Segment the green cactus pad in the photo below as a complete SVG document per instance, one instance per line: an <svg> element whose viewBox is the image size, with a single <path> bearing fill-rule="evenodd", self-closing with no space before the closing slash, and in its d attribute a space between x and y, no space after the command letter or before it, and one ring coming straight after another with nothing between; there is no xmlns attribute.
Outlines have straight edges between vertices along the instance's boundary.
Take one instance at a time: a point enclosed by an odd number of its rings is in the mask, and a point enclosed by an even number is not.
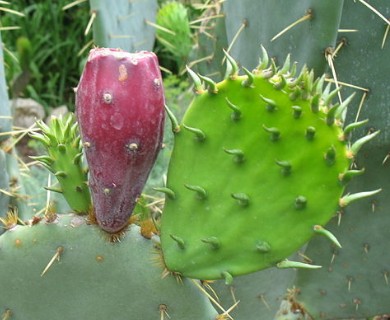
<svg viewBox="0 0 390 320"><path fill-rule="evenodd" d="M114 1L106 0L89 0L91 12L96 16L93 26L94 44L100 47L120 48L125 51L134 52L143 50L152 51L155 39L155 29L148 24L148 22L155 22L155 17L157 12L158 6L157 0L144 0L138 1L118 0Z"/></svg>
<svg viewBox="0 0 390 320"><path fill-rule="evenodd" d="M285 295L286 287L290 287L294 280L296 273L296 269L283 270L275 268L268 269L235 278L232 286L226 286L223 280L218 280L211 284L212 288L216 293L222 305L227 309L231 307L235 302L239 301L237 307L232 310L230 314L234 320L251 320L272 319L280 306L280 302ZM297 259L297 253L292 258Z"/></svg>
<svg viewBox="0 0 390 320"><path fill-rule="evenodd" d="M8 210L9 198L9 178L6 166L6 159L4 151L0 149L0 218L5 216ZM3 230L0 230L0 234L1 234Z"/></svg>
<svg viewBox="0 0 390 320"><path fill-rule="evenodd" d="M196 35L197 45L193 47L193 50L190 55L190 62L189 64L193 66L194 70L210 77L214 80L219 81L223 78L225 71L221 62L224 58L223 53L223 48L228 48L229 46L226 30L225 18L221 16L222 12L222 3L218 2L214 2L212 6L208 6L208 9L204 11L200 19L207 18L201 22L201 28L199 28ZM215 19L206 19L211 16L218 17ZM210 38L210 34L215 35Z"/></svg>
<svg viewBox="0 0 390 320"><path fill-rule="evenodd" d="M4 60L2 47L1 45L0 52L0 133L10 132L12 128L12 119L10 105L8 97L7 86L5 78ZM10 135L6 135L2 134L0 137L0 142L10 137ZM0 43L2 43L1 33L0 35Z"/></svg>
<svg viewBox="0 0 390 320"><path fill-rule="evenodd" d="M353 193L364 188L383 188L383 192L373 197L352 205L341 212L339 216L331 221L328 227L339 239L343 246L342 251L325 244L318 238L309 242L305 254L316 263L322 264L324 268L314 274L299 271L297 280L294 285L301 291L297 298L315 319L381 319L373 315L390 314L390 262L388 233L390 224L389 210L390 206L389 153L390 138L389 134L390 108L389 72L390 42L389 34L386 39L385 32L390 26L385 24L382 18L361 2L345 1L340 29L351 28L360 32L340 34L345 44L339 51L334 62L338 80L369 90L367 99L363 98L367 92L344 86L340 92L344 98L354 90L357 94L346 118L359 120L370 119L369 123L360 127L352 136L356 140L358 132L362 134L369 132L374 128L381 130L381 134L368 145L363 148L357 157L355 169L364 169L365 174L351 182L346 191ZM370 6L388 18L389 1L369 1Z"/></svg>
<svg viewBox="0 0 390 320"><path fill-rule="evenodd" d="M316 76L326 71L327 65L324 55L326 48L334 46L336 42L344 1L340 0L331 1L311 0L290 1L278 0L269 1L265 0L242 0L240 1L225 1L223 7L226 17L226 31L231 50L229 51L241 64L251 68L256 66L257 60L256 54L260 44L264 44L271 55L280 61L288 54L292 54L301 66L305 64L315 71Z"/></svg>
<svg viewBox="0 0 390 320"><path fill-rule="evenodd" d="M352 156L344 139L338 109L329 102L334 93L322 89L323 79L313 81L312 73L304 69L297 78L292 78L288 60L278 72L273 62L268 69L267 56L254 72L243 76L237 76L234 61L228 56L231 71L226 80L210 86L208 91L202 90L196 78L198 94L183 118L182 129L177 135L168 175L167 187L174 193L174 197L167 197L162 220L161 235L164 258L168 269L188 277L204 279L216 279L225 277L228 282L232 276L249 273L275 265L298 249L316 233L315 226L326 224L335 213L344 188L339 178L340 174L348 170ZM283 266L294 265L283 262Z"/></svg>
<svg viewBox="0 0 390 320"><path fill-rule="evenodd" d="M188 319L188 314L194 319L215 320L217 313L209 301L190 280L177 281L172 275L162 279L163 268L157 262L159 255L155 243L142 237L138 226L132 225L127 233L121 238L121 242L113 243L109 242L106 234L96 226L88 225L82 216L70 215L60 215L52 224L44 221L32 226L18 226L8 231L0 237L0 285L2 292L0 296L0 314L12 314L12 320L25 319L91 319L95 320L112 319L140 319L144 320L167 319L177 320Z"/></svg>

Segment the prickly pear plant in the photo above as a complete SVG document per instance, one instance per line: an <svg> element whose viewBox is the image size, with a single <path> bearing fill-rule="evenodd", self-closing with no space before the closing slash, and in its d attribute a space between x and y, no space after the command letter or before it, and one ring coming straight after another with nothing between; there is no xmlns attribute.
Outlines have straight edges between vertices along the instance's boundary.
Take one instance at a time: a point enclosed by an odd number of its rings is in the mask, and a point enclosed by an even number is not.
<svg viewBox="0 0 390 320"><path fill-rule="evenodd" d="M321 239L313 239L304 253L314 261L325 266L315 276L309 273L299 272L295 286L300 289L300 294L295 297L314 318L332 319L337 318L366 318L381 314L389 314L390 308L388 301L390 294L389 275L390 256L385 254L388 243L386 239L390 223L390 218L387 213L390 205L388 193L388 183L389 168L388 164L389 138L388 126L390 98L388 74L390 70L388 60L390 49L388 34L390 29L389 14L389 3L385 1L355 2L345 0L340 28L342 30L351 29L359 31L350 33L341 32L337 46L337 54L333 56L335 73L342 89L340 92L343 98L353 90L356 92L355 105L348 110L347 119L371 120L359 129L359 133L381 129L381 134L364 148L354 163L356 168L364 168L367 174L352 182L348 187L348 192L353 192L363 187L383 186L383 192L370 199L354 204L340 211L336 218L328 226L338 237L344 248L340 250L331 246L323 246Z"/></svg>
<svg viewBox="0 0 390 320"><path fill-rule="evenodd" d="M4 151L6 168L8 179L8 192L5 193L9 196L9 207L16 208L20 217L27 218L31 216L31 211L27 205L28 200L26 194L24 186L22 182L22 173L19 165L18 158L16 151L13 145L12 139L9 139L4 142L3 147ZM5 177L2 178L5 179Z"/></svg>
<svg viewBox="0 0 390 320"><path fill-rule="evenodd" d="M211 4L207 4L201 5L199 9L203 9L200 26L196 34L197 42L190 57L191 61L189 64L193 70L211 78L215 81L221 81L224 77L224 64L220 62L224 60L223 49L227 49L229 46L227 38L226 27L225 20L222 13L222 2L218 1L215 1Z"/></svg>
<svg viewBox="0 0 390 320"><path fill-rule="evenodd" d="M3 51L1 46L0 51L0 115L0 145L1 147L1 142L7 138L7 135L3 135L11 130L11 121L9 103L8 98L8 94L6 88L3 60ZM0 217L3 217L7 211L8 207L9 199L9 178L6 165L6 157L4 151L0 147ZM1 33L0 36L0 43L2 43L1 40Z"/></svg>
<svg viewBox="0 0 390 320"><path fill-rule="evenodd" d="M379 192L372 191L343 195L345 183L360 172L348 169L361 146L379 133L374 132L349 145L348 138L351 132L358 124L352 124L342 129L342 115L352 97L339 104L331 102L339 90L330 91L330 85L323 88L324 77L314 80L313 73L304 68L297 77L288 57L280 70L269 59L267 53L263 49L263 59L253 73L244 68L245 76L239 76L236 62L227 54L228 74L224 81L216 83L205 77L190 72L194 79L197 96L184 116L180 131L177 135L169 169L167 185L163 191L167 194L161 229L161 237L164 259L168 269L188 277L204 279L215 279L224 278L229 284L234 276L249 273L276 265L281 268L296 267L319 268L314 265L308 265L284 260L316 234L327 236L339 247L338 241L324 226L336 212L338 206L344 207L354 200ZM203 88L202 81L207 85L207 89Z"/></svg>
<svg viewBox="0 0 390 320"><path fill-rule="evenodd" d="M129 55L119 50L99 49L93 50L77 90L77 114L91 171L89 180L97 222L105 232L96 227L94 220L78 215L57 215L51 208L46 208L44 218L35 217L18 227L18 218L12 210L1 220L8 231L0 237L0 270L14 270L18 277L0 276L0 288L7 288L7 295L0 295L0 311L4 319L53 319L60 314L67 318L97 319L134 317L138 319L271 319L332 319L368 317L378 313L388 313L389 278L388 259L383 254L385 245L387 194L376 188L386 185L388 151L386 78L382 76L388 50L384 35L380 52L377 38L389 32L387 18L379 25L378 12L386 12L386 6L379 0L353 2L308 0L298 3L226 0L225 5L226 19L221 19L221 30L226 26L230 44L226 49L242 64L252 68L257 62L257 52L261 41L278 60L289 52L300 64L307 63L315 72L304 69L297 75L296 65L287 60L281 67L263 51L263 58L253 72L242 67L242 76L232 56L226 53L228 68L225 79L218 83L188 70L194 81L197 96L179 124L168 110L176 140L166 185L156 189L167 194L161 225L149 217L140 193L161 144L164 99L155 56L145 53ZM33 134L46 145L48 155L37 158L58 177L63 192L77 214L86 212L90 207L85 169L75 166L81 159L81 145L72 121L64 123L59 119L49 126L39 123L43 134ZM346 111L358 103L358 93L343 100L349 82L371 89L369 98L370 108L348 111L349 125L344 124ZM194 286L214 289L221 300L223 315L218 315L209 302ZM371 21L365 33L352 33L334 49L338 33L361 21ZM110 27L99 35L120 35L102 10L92 10L92 15ZM180 278L184 285L178 285L172 274L201 279L224 279L229 286L216 285ZM36 308L37 303L52 300L53 295L60 296L61 303L54 302L47 308ZM286 287L291 288L278 313L275 309ZM315 77L326 69L329 63L333 79ZM128 222L132 211L142 220L139 227ZM287 5L291 15L302 17L292 24L284 14ZM382 4L377 12L362 14L363 9ZM350 202L376 194L360 206ZM305 263L292 261L298 248ZM119 2L109 6L109 14L125 3ZM279 276L282 271L272 267L297 268ZM360 47L371 34L370 49ZM233 277L265 268L269 269L238 277L232 284ZM362 114L369 115L371 122L360 121ZM154 233L161 233L161 248ZM302 268L319 268L322 264L322 270L309 271ZM225 46L222 37L220 43L212 42L216 46ZM370 173L353 180L364 171ZM77 194L81 185L84 196ZM107 240L121 239L119 244ZM330 84L324 82L335 82L335 91ZM153 257L160 265L150 263ZM109 42L114 37L100 38ZM244 15L244 6L251 10ZM363 58L354 54L364 52ZM300 247L309 240L308 247Z"/></svg>
<svg viewBox="0 0 390 320"><path fill-rule="evenodd" d="M104 319L112 318L119 319L187 319L189 314L195 319L216 320L217 313L208 300L196 287L200 284L184 279L180 282L171 275L162 279L161 253L157 242L142 237L138 226L132 225L120 243L110 243L103 231L96 226L87 224L84 217L73 215L59 215L50 221L43 219L40 223L36 219L27 226L15 226L0 238L1 257L0 262L0 270L11 270L16 276L0 275L0 285L4 293L0 295L0 312L6 320L5 314L13 315L10 319ZM43 301L51 301L44 307L36 307Z"/></svg>
<svg viewBox="0 0 390 320"><path fill-rule="evenodd" d="M0 217L4 217L6 214L11 203L15 206L15 202L20 210L20 214L24 215L26 206L24 201L17 201L22 199L23 187L20 183L20 173L18 163L15 154L14 145L12 141L12 120L10 104L6 85L4 63L3 50L3 46L1 42L1 33L0 36L0 106L0 184Z"/></svg>
<svg viewBox="0 0 390 320"><path fill-rule="evenodd" d="M80 121L84 141L81 145L74 117L53 119L49 125L38 122L41 133L32 133L33 137L42 142L48 154L35 158L58 178L62 192L71 207L79 215L67 214L58 215L51 207L46 208L43 218L37 215L20 225L18 217L11 212L1 220L7 231L0 239L0 270L15 270L19 277L0 276L0 288L13 288L5 295L0 295L0 311L4 319L45 319L56 318L60 313L62 318L104 319L111 317L123 319L129 316L136 319L185 319L188 314L197 319L215 320L219 316L206 296L200 292L201 282L173 276L165 270L159 240L152 232L148 232L145 217L138 228L134 223L119 234L110 235L97 226L92 213L87 217L80 215L90 208L89 195L86 182L86 172L81 165L81 147L85 148L90 167L90 182L97 221L111 232L129 225L128 220L161 144L164 115L164 96L156 56L146 52L130 54L117 49L97 49L92 51L77 89L77 115ZM47 308L36 308L36 304L51 299L61 286L62 303L53 303ZM25 277L30 281L23 281L25 286L16 285ZM115 223L111 225L104 224L111 219ZM24 268L26 261L29 265L28 271ZM101 199L102 186L105 198Z"/></svg>
<svg viewBox="0 0 390 320"><path fill-rule="evenodd" d="M90 0L91 17L94 41L95 45L103 47L120 48L126 51L133 52L144 50L152 51L155 38L155 29L147 23L155 21L156 14L158 6L156 0L143 0L139 1L118 0L114 1L106 0Z"/></svg>
<svg viewBox="0 0 390 320"><path fill-rule="evenodd" d="M348 121L362 121L359 130L351 139L352 144L358 135L365 134L381 129L379 137L369 144L353 161L353 170L364 170L368 173L353 181L345 193L353 193L363 189L373 189L386 185L388 154L387 106L389 101L387 76L388 38L389 33L388 6L387 1L334 1L327 3L320 1L302 1L298 3L290 4L283 1L239 1L229 0L224 3L225 20L230 44L228 50L239 62L250 66L256 64L255 53L259 44L265 45L271 54L278 59L287 53L292 53L295 60L314 68L317 75L328 69L330 76L326 77L326 82L334 82L340 90L335 100L343 101L345 97L355 91L355 96L348 109L347 117ZM324 266L319 272L308 272L298 269L298 279L294 284L299 294L292 297L297 305L296 299L302 302L303 312L310 312L314 317L323 319L368 317L376 314L389 312L388 304L382 298L389 296L387 282L389 260L382 255L383 238L389 224L385 215L380 214L387 206L387 196L385 191L372 198L368 198L365 202L341 209L327 227L336 235L343 247L339 249L333 244L326 246L323 239L317 237L310 241L307 250L301 252L305 259ZM368 230L375 230L375 234L366 235ZM237 320L252 318L238 316ZM280 280L276 282L278 287L282 284ZM285 281L286 288L292 286Z"/></svg>
<svg viewBox="0 0 390 320"><path fill-rule="evenodd" d="M78 131L78 127L73 116L69 115L65 121L53 117L49 126L42 121L37 121L37 125L41 129L42 133L32 133L31 137L40 141L49 154L31 157L40 163L56 176L60 184L60 188L52 187L47 187L48 190L63 194L72 209L76 212L87 214L91 209L91 202L89 189L87 183L87 169L83 167L82 158L83 155L81 141Z"/></svg>
<svg viewBox="0 0 390 320"><path fill-rule="evenodd" d="M0 36L0 104L0 218L5 216L7 212L10 198L10 178L8 173L6 152L3 150L6 143L5 141L10 137L11 126L12 122L10 106L8 96L7 88L5 78L5 74L3 52L1 37L1 33ZM0 234L1 234L3 230L0 230Z"/></svg>
<svg viewBox="0 0 390 320"><path fill-rule="evenodd" d="M12 121L7 90L7 86L5 81L5 77L4 62L2 46L1 45L0 52L0 142L6 139L9 135L3 134L11 131L11 127ZM1 36L0 36L0 42L2 45Z"/></svg>
<svg viewBox="0 0 390 320"><path fill-rule="evenodd" d="M9 178L6 165L6 157L4 151L0 149L0 217L4 217L8 210L9 198ZM1 229L0 233L2 233Z"/></svg>
<svg viewBox="0 0 390 320"><path fill-rule="evenodd" d="M305 64L315 71L316 76L323 74L326 70L327 64L323 53L325 48L333 45L336 41L343 5L343 0L330 1L306 0L295 2L286 2L282 0L269 1L265 0L245 0L241 1L229 0L222 5L226 16L226 29L229 45L229 51L240 63L248 68L256 67L257 61L256 53L261 44L266 47L270 55L282 61L287 54L291 54L301 65Z"/></svg>
<svg viewBox="0 0 390 320"><path fill-rule="evenodd" d="M156 21L157 26L156 35L157 39L164 47L168 51L176 58L179 68L184 64L193 46L193 42L187 10L183 4L175 1L171 1L164 4L159 10L157 14Z"/></svg>
<svg viewBox="0 0 390 320"><path fill-rule="evenodd" d="M106 231L115 233L125 227L144 185L162 144L164 117L164 96L161 76L156 56L152 53L142 52L132 54L119 50L102 48L92 50L90 54L76 91L76 101L77 115L89 168L90 180L89 180L97 222Z"/></svg>
<svg viewBox="0 0 390 320"><path fill-rule="evenodd" d="M229 314L234 320L255 319L272 319L279 308L286 292L286 288L290 287L293 285L297 269L280 269L273 267L258 272L236 277L231 285L226 285L223 280L214 281L210 285L218 297L221 305L225 308L231 310ZM295 260L299 259L299 255L295 254L287 259Z"/></svg>

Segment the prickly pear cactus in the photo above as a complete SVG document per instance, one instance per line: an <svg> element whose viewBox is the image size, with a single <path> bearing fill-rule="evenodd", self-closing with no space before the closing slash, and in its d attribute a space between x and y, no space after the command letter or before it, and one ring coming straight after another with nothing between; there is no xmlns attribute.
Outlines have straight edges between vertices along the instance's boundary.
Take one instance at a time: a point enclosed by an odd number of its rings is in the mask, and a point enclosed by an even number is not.
<svg viewBox="0 0 390 320"><path fill-rule="evenodd" d="M27 206L30 212L28 217L25 217L27 220L31 218L31 215L43 212L47 210L47 208L55 209L56 212L66 213L74 211L69 205L62 193L57 192L59 183L57 182L57 178L50 172L48 172L45 168L38 165L30 167L28 172L24 172L21 176L21 182L28 197ZM50 191L47 189L53 189L57 191Z"/></svg>
<svg viewBox="0 0 390 320"><path fill-rule="evenodd" d="M161 236L164 259L168 269L188 277L203 279L216 279L224 277L227 283L231 282L233 276L247 273L277 265L281 268L307 266L284 260L316 234L325 235L338 245L338 240L323 227L337 211L338 205L344 207L353 200L373 193L367 192L343 196L344 184L357 172L349 170L349 165L364 142L371 139L377 132L362 138L352 145L348 145L348 136L354 125L342 129L342 115L350 99L340 105L331 103L337 92L323 87L324 78L313 80L313 74L305 69L295 78L295 71L288 58L282 68L278 69L263 51L263 58L258 68L251 72L245 69L246 76L239 76L236 62L227 54L229 75L223 82L215 83L190 71L195 81L195 88L198 94L184 116L180 131L177 135L169 169L167 185L163 190L167 195L162 221ZM208 86L206 91L202 85L202 79Z"/></svg>
<svg viewBox="0 0 390 320"><path fill-rule="evenodd" d="M8 210L9 198L9 178L6 165L6 159L4 151L0 149L0 219L3 215L4 217ZM0 233L2 233L1 229Z"/></svg>
<svg viewBox="0 0 390 320"><path fill-rule="evenodd" d="M190 56L191 61L189 64L194 71L205 75L211 78L215 81L221 81L224 76L224 66L221 62L224 58L223 50L229 47L227 38L225 20L222 16L222 2L216 1L207 5L207 9L202 13L200 26L196 34L197 42Z"/></svg>
<svg viewBox="0 0 390 320"><path fill-rule="evenodd" d="M7 167L6 155L3 150L1 142L9 138L8 134L4 135L4 133L11 131L11 116L10 107L5 79L4 61L3 54L1 36L0 32L0 217L2 217L6 214L8 210L10 186L9 177ZM0 234L3 233L1 229Z"/></svg>
<svg viewBox="0 0 390 320"><path fill-rule="evenodd" d="M216 293L222 306L227 309L231 309L230 315L235 320L251 320L272 319L279 307L281 302L284 298L287 287L291 287L294 281L296 273L296 269L283 270L276 268L270 268L268 269L242 276L236 277L231 285L226 285L223 280L219 280L212 283L211 286ZM296 253L288 259L295 260L299 258Z"/></svg>
<svg viewBox="0 0 390 320"><path fill-rule="evenodd" d="M4 315L12 315L12 319L80 319L141 319L145 320L162 319L182 320L187 318L210 320L216 319L217 313L208 300L190 280L182 279L181 283L174 276L161 277L163 271L158 244L141 236L139 226L133 225L117 244L109 242L107 236L96 226L87 224L83 217L71 215L59 215L52 221L43 220L27 226L16 226L0 237L0 269L4 271L0 276L0 285L3 294L0 295L0 313Z"/></svg>
<svg viewBox="0 0 390 320"><path fill-rule="evenodd" d="M157 13L156 22L158 26L156 33L157 40L163 45L164 49L171 53L176 60L180 68L186 60L191 50L193 43L189 19L186 7L182 3L174 1L164 3Z"/></svg>
<svg viewBox="0 0 390 320"><path fill-rule="evenodd" d="M89 182L97 221L104 230L115 233L125 227L155 161L162 144L165 111L164 110L164 95L161 76L156 56L149 52L141 52L132 54L116 49L99 48L91 51L76 91L76 112L90 173Z"/></svg>
<svg viewBox="0 0 390 320"><path fill-rule="evenodd" d="M121 0L112 1L110 0L90 0L90 7L92 15L94 15L93 32L95 45L102 47L120 48L126 51L133 52L144 50L152 51L155 39L155 28L147 24L150 22L154 22L158 7L157 0L139 0L135 1Z"/></svg>
<svg viewBox="0 0 390 320"><path fill-rule="evenodd" d="M7 90L7 87L5 79L4 60L2 46L3 46L1 38L1 33L0 35L0 91L0 133L9 132L11 131L12 119ZM6 139L9 135L0 135L0 142Z"/></svg>
<svg viewBox="0 0 390 320"><path fill-rule="evenodd" d="M304 64L315 71L316 76L320 75L326 71L327 65L324 54L326 48L333 47L336 42L338 29L341 17L344 0L325 1L317 0L286 1L282 0L269 1L265 0L227 0L223 5L226 16L226 28L231 55L237 58L240 63L248 68L254 68L257 63L256 53L260 45L264 45L272 56L282 61L287 54L292 54L295 60L299 62L301 67Z"/></svg>
<svg viewBox="0 0 390 320"><path fill-rule="evenodd" d="M340 29L344 30L347 28L359 31L350 33L341 32L338 53L334 60L335 69L342 88L341 93L344 98L353 90L357 93L354 102L348 110L347 118L362 120L367 119L371 120L352 136L355 140L359 134L381 129L381 134L367 145L360 153L355 162L356 169L365 169L366 174L351 182L346 191L353 193L362 188L383 188L383 192L371 198L352 205L340 211L336 218L332 220L328 226L344 246L341 250L323 243L322 239L313 239L309 244L305 254L316 263L325 266L314 275L299 271L295 287L299 288L300 294L296 297L316 319L368 318L380 314L390 314L389 298L390 294L390 257L387 253L389 242L387 238L390 222L388 211L390 205L389 188L389 155L390 145L389 124L390 91L388 91L390 66L388 62L390 54L390 41L389 37L390 23L385 22L390 12L389 2L385 1L356 2L345 1Z"/></svg>
<svg viewBox="0 0 390 320"><path fill-rule="evenodd" d="M60 188L52 187L48 187L49 190L63 194L72 209L76 212L87 214L91 209L91 199L87 181L87 169L83 167L82 158L83 154L82 150L81 139L78 132L78 128L74 115L69 115L66 120L64 119L53 118L49 126L42 121L37 122L38 127L42 130L42 133L32 133L31 137L41 142L47 151L48 155L34 156L32 158L38 161L56 176L60 184Z"/></svg>
<svg viewBox="0 0 390 320"><path fill-rule="evenodd" d="M10 131L11 129L10 108L8 100L7 87L5 83L4 65L3 63L4 59L3 56L3 44L1 40L1 32L0 34L0 98L0 133ZM4 217L8 209L9 197L7 194L9 191L9 178L6 165L7 165L4 151L0 148L0 217ZM0 135L0 141L5 139L8 137Z"/></svg>

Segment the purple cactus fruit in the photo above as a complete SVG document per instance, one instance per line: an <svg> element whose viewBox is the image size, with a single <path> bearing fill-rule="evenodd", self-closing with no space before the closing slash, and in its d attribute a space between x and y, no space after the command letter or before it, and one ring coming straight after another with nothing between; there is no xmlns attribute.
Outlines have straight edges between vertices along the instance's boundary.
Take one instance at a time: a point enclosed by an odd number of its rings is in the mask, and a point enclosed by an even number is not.
<svg viewBox="0 0 390 320"><path fill-rule="evenodd" d="M161 76L156 55L150 52L127 53L118 49L98 48L91 50L76 92L76 111L90 173L89 182L92 195L96 219L101 228L110 233L118 232L126 226L138 197L142 191L162 144L164 121L164 95Z"/></svg>

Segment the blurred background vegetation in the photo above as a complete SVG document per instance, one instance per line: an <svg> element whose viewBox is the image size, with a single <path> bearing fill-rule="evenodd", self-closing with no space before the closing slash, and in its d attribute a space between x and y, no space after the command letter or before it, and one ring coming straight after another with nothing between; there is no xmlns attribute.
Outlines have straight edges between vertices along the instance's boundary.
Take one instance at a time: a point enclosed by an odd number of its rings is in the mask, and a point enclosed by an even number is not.
<svg viewBox="0 0 390 320"><path fill-rule="evenodd" d="M40 1L20 0L12 2L10 8L24 14L24 16L4 12L1 16L1 27L14 26L20 28L2 32L5 51L5 61L7 81L10 87L10 97L20 96L30 97L43 105L46 110L62 105L72 108L74 97L72 88L76 86L80 75L80 58L88 52L82 52L83 47L92 39L91 33L85 36L84 32L89 19L89 11L87 2L82 3L71 10L63 10L63 7L69 4L70 0Z"/></svg>
<svg viewBox="0 0 390 320"><path fill-rule="evenodd" d="M6 74L10 97L14 98L18 97L31 98L40 103L48 114L52 108L65 105L72 111L74 110L74 97L73 88L77 86L82 67L92 43L92 30L86 33L90 15L89 3L85 0L76 1L68 0L19 0L10 2L0 0L0 7L4 8L0 13L0 26L2 32L5 55ZM196 31L196 27L192 27L190 21L196 20L204 10L199 8L203 5L207 5L207 0L201 1L187 0L177 1L159 0L160 13L157 23L168 29L173 30L176 34L180 33L180 37L169 37L169 33L158 30L154 50L158 56L162 67L165 84L167 100L177 108L177 98L182 96L189 87L185 77L180 72L184 67L193 45ZM169 14L169 8L172 4L176 6L175 15ZM179 41L180 50L175 49L176 42ZM14 14L8 10L14 10L20 14Z"/></svg>

